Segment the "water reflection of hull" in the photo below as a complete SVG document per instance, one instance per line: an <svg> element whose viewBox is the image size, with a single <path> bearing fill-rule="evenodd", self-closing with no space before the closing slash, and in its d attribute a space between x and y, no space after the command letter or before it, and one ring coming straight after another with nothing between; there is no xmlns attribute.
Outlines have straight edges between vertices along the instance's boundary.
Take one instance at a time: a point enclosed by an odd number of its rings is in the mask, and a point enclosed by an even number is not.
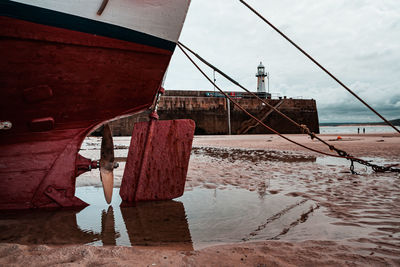
<svg viewBox="0 0 400 267"><path fill-rule="evenodd" d="M112 206L109 206L108 210L101 211L100 218L93 218L92 213L86 213L91 215L90 218L84 218L92 222L97 220L101 220L101 231L89 230L85 230L77 223L77 215L80 211L72 210L47 210L31 212L20 211L6 212L1 213L0 220L0 242L26 244L49 244L53 245L70 244L90 244L96 242L101 241L103 245L119 245L117 241L123 233L125 229L117 227L116 219L115 213ZM129 242L121 245L142 246L168 246L168 248L177 248L181 250L193 250L192 242L184 207L181 202L171 201L157 202L143 203L133 206L125 206L120 208L126 229Z"/></svg>
<svg viewBox="0 0 400 267"><path fill-rule="evenodd" d="M99 234L88 231L82 231L78 226L76 218L76 214L80 211L72 210L45 210L41 211L36 211L22 212L18 211L12 212L5 212L1 213L0 226L0 238L1 242L25 244L83 244L90 243L100 238Z"/></svg>

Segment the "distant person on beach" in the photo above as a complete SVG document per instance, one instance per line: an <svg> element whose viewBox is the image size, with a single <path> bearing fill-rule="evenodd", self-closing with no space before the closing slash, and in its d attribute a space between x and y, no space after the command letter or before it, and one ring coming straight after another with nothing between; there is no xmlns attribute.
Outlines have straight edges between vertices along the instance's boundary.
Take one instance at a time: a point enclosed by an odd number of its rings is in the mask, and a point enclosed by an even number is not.
<svg viewBox="0 0 400 267"><path fill-rule="evenodd" d="M365 134L365 128L363 128L363 134Z"/></svg>
<svg viewBox="0 0 400 267"><path fill-rule="evenodd" d="M360 134L360 128L358 128L358 134Z"/></svg>

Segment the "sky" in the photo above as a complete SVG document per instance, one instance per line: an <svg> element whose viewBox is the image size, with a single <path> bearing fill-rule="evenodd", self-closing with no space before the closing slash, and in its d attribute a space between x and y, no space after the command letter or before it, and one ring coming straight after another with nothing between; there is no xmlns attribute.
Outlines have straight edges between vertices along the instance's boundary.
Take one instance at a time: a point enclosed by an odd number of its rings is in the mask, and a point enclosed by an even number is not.
<svg viewBox="0 0 400 267"><path fill-rule="evenodd" d="M400 119L400 0L247 0L247 2L362 98L388 119ZM381 120L361 103L244 6L239 0L192 0L181 36L180 41L250 90L255 91L257 84L255 74L261 60L270 74L270 92L275 95L316 100L320 122L376 122ZM164 86L167 90L213 90L213 86L207 81L177 48L171 60ZM225 91L241 91L217 74L216 83ZM201 65L211 78L214 71Z"/></svg>

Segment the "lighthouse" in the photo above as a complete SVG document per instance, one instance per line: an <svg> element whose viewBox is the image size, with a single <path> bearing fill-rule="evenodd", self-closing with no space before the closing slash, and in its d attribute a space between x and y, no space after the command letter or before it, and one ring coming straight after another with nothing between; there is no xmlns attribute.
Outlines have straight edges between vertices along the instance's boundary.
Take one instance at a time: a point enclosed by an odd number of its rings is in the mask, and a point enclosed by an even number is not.
<svg viewBox="0 0 400 267"><path fill-rule="evenodd" d="M265 77L269 78L268 77L268 75L266 74L264 65L263 65L261 61L257 68L257 72L255 76L257 77L257 93L259 97L267 98L267 93L265 87Z"/></svg>

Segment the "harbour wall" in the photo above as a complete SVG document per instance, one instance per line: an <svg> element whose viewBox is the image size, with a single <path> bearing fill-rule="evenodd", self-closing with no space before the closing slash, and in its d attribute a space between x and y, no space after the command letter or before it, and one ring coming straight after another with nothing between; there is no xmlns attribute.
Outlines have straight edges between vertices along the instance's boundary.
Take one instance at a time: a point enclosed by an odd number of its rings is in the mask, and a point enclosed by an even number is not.
<svg viewBox="0 0 400 267"><path fill-rule="evenodd" d="M166 91L165 95L161 97L158 110L160 120L183 119L193 119L196 123L196 130L195 134L201 135L222 134L229 134L228 119L228 110L230 114L231 134L264 134L273 133L260 125L232 103L228 104L228 99L202 91ZM312 99L293 99L284 97L279 99L265 99L269 104L278 108L283 113L298 123L307 125L310 130L316 133L319 133L318 115L316 101ZM263 122L280 133L291 134L301 133L300 129L292 124L276 112L272 111L257 99L248 97L248 95L233 93L233 99L258 118L265 118ZM114 135L131 135L134 124L141 121L148 121L149 110L148 111L115 121L111 123Z"/></svg>

